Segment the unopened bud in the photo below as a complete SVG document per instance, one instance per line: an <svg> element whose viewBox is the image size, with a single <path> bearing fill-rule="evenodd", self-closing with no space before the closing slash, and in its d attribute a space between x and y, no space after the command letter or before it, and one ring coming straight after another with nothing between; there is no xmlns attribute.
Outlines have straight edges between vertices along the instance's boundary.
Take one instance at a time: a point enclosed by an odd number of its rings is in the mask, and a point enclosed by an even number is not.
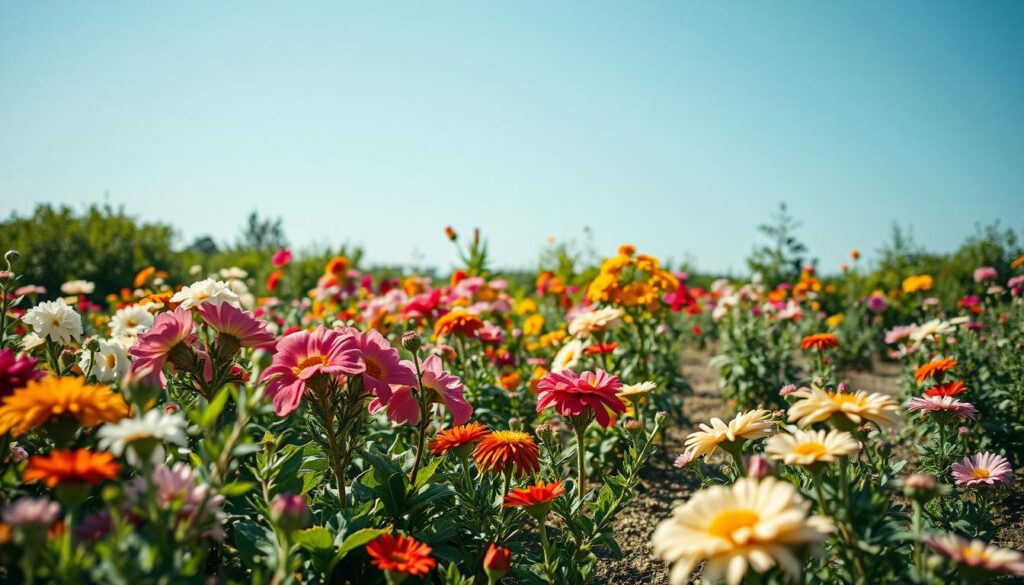
<svg viewBox="0 0 1024 585"><path fill-rule="evenodd" d="M484 570L492 582L496 582L509 571L511 564L511 550L492 543L488 548L483 561Z"/></svg>
<svg viewBox="0 0 1024 585"><path fill-rule="evenodd" d="M761 455L753 455L747 460L746 471L747 477L760 480L771 473L771 467L768 459Z"/></svg>
<svg viewBox="0 0 1024 585"><path fill-rule="evenodd" d="M422 340L418 333L410 330L403 333L401 339L402 346L407 350L414 353L418 351L422 346Z"/></svg>
<svg viewBox="0 0 1024 585"><path fill-rule="evenodd" d="M165 414L172 415L170 414L175 414L181 411L181 406L176 403L172 402L168 402L163 406L163 410Z"/></svg>
<svg viewBox="0 0 1024 585"><path fill-rule="evenodd" d="M938 493L939 487L934 477L930 475L921 473L914 473L907 477L903 484L904 492L906 496L919 502L924 503L930 500Z"/></svg>
<svg viewBox="0 0 1024 585"><path fill-rule="evenodd" d="M10 249L5 253L4 257L7 263L12 264L17 262L21 259L21 253L14 249Z"/></svg>
<svg viewBox="0 0 1024 585"><path fill-rule="evenodd" d="M445 234L449 240L454 241L457 239L457 235L454 229L450 226L446 226L444 230Z"/></svg>
<svg viewBox="0 0 1024 585"><path fill-rule="evenodd" d="M309 521L310 515L309 509L303 496L291 493L277 495L271 503L270 512L272 521L284 529L290 531L301 528Z"/></svg>
<svg viewBox="0 0 1024 585"><path fill-rule="evenodd" d="M26 450L19 445L14 445L11 449L9 457L12 463L20 463L24 461L28 458L28 454Z"/></svg>
<svg viewBox="0 0 1024 585"><path fill-rule="evenodd" d="M644 430L644 427L640 420L635 419L631 419L625 422L625 429L629 432L634 434L638 434Z"/></svg>
<svg viewBox="0 0 1024 585"><path fill-rule="evenodd" d="M850 391L850 387L848 383L843 382L838 385L837 390L838 392L843 393L847 393Z"/></svg>
<svg viewBox="0 0 1024 585"><path fill-rule="evenodd" d="M662 424L666 421L668 417L668 413L665 411L658 411L655 416L655 420L658 425Z"/></svg>
<svg viewBox="0 0 1024 585"><path fill-rule="evenodd" d="M549 443L553 441L554 437L554 429L551 424L543 423L535 427L535 434L545 443Z"/></svg>

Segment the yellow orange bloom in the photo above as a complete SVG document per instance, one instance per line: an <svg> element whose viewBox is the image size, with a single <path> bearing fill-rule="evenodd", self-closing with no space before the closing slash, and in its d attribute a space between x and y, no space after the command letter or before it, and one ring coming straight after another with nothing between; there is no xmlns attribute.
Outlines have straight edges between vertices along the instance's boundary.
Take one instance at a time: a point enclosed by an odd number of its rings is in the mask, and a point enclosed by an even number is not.
<svg viewBox="0 0 1024 585"><path fill-rule="evenodd" d="M915 372L914 377L918 382L922 382L931 378L941 381L942 377L949 371L957 366L956 360L946 358L930 362L922 365Z"/></svg>
<svg viewBox="0 0 1024 585"><path fill-rule="evenodd" d="M0 411L0 434L11 432L13 436L20 436L52 420L65 416L73 417L82 425L88 427L104 422L116 422L128 415L128 407L122 397L107 386L86 385L80 377L49 377L36 381L29 381L27 386L4 398Z"/></svg>
<svg viewBox="0 0 1024 585"><path fill-rule="evenodd" d="M802 390L791 395L800 399L788 409L788 421L795 422L801 427L830 419L834 415L843 415L851 425L859 425L868 420L880 425L894 425L897 420L898 405L893 398L879 393L869 394L861 390L854 393L829 391L814 386L810 391ZM842 419L832 421L843 424Z"/></svg>
<svg viewBox="0 0 1024 585"><path fill-rule="evenodd" d="M802 340L800 345L801 349L814 349L818 351L823 351L831 348L838 347L839 344L836 335L829 333L822 333L805 336Z"/></svg>
<svg viewBox="0 0 1024 585"><path fill-rule="evenodd" d="M905 279L902 283L902 290L906 293L910 293L932 289L933 281L932 276L926 275L915 275Z"/></svg>
<svg viewBox="0 0 1024 585"><path fill-rule="evenodd" d="M513 472L519 477L539 472L539 452L533 437L525 432L509 430L492 431L478 443L473 454L477 467L483 472L499 473L508 471Z"/></svg>
<svg viewBox="0 0 1024 585"><path fill-rule="evenodd" d="M457 334L471 336L478 330L483 327L483 322L479 317L465 310L460 309L456 309L442 316L435 325L435 332L438 337L441 337L452 334Z"/></svg>
<svg viewBox="0 0 1024 585"><path fill-rule="evenodd" d="M152 266L148 266L137 273L134 279L133 286L135 288L140 288L146 284L155 273L156 269Z"/></svg>

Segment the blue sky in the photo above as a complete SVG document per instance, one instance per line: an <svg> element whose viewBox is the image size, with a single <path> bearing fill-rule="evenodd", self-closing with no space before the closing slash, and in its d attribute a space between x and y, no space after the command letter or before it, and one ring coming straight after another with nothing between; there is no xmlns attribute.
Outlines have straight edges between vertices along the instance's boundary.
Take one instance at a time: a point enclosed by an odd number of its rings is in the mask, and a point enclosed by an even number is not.
<svg viewBox="0 0 1024 585"><path fill-rule="evenodd" d="M784 199L805 225L799 233L826 268L837 266L853 246L869 253L878 247L894 220L913 226L916 239L933 250L950 250L979 223L996 219L1020 229L1024 198L1024 2L649 2L225 3L45 2L0 2L0 211L25 213L42 201L76 204L107 200L145 218L178 225L183 242L203 234L232 239L251 209L282 217L293 244L353 242L363 244L374 262L410 262L417 253L429 264L448 266L452 253L440 229L482 227L498 264L515 268L533 263L548 237L574 238L586 224L603 254L626 240L663 257L691 257L702 269L739 271L757 237L753 231Z"/></svg>

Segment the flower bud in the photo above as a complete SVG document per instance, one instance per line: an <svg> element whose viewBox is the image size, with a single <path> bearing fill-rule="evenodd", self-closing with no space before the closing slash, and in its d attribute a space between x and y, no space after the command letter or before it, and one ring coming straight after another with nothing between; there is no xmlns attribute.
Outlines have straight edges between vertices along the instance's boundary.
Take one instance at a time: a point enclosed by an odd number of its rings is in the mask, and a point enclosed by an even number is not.
<svg viewBox="0 0 1024 585"><path fill-rule="evenodd" d="M286 531L292 531L301 528L309 521L310 513L305 500L301 495L290 493L278 494L271 502L270 513L272 521Z"/></svg>
<svg viewBox="0 0 1024 585"><path fill-rule="evenodd" d="M903 484L904 493L907 497L922 503L929 501L938 493L939 487L934 477L930 475L921 473L914 473L907 477Z"/></svg>
<svg viewBox="0 0 1024 585"><path fill-rule="evenodd" d="M9 460L13 463L20 463L24 461L28 458L28 454L26 450L19 445L14 445L11 449Z"/></svg>
<svg viewBox="0 0 1024 585"><path fill-rule="evenodd" d="M636 419L630 419L626 421L624 426L627 431L632 434L637 435L644 431L644 427L642 422Z"/></svg>
<svg viewBox="0 0 1024 585"><path fill-rule="evenodd" d="M5 253L4 257L7 263L12 264L17 262L21 259L21 253L14 249L10 249Z"/></svg>
<svg viewBox="0 0 1024 585"><path fill-rule="evenodd" d="M794 384L787 384L782 387L778 392L780 397L784 397L788 395L798 391L798 387Z"/></svg>
<svg viewBox="0 0 1024 585"><path fill-rule="evenodd" d="M690 464L693 460L693 455L691 451L686 451L678 456L673 463L674 467L681 469L685 467Z"/></svg>
<svg viewBox="0 0 1024 585"><path fill-rule="evenodd" d="M771 473L771 467L768 459L761 455L754 455L748 458L746 468L746 475L751 478L760 480Z"/></svg>
<svg viewBox="0 0 1024 585"><path fill-rule="evenodd" d="M445 235L449 240L454 241L457 239L457 235L454 229L449 225L444 228Z"/></svg>
<svg viewBox="0 0 1024 585"><path fill-rule="evenodd" d="M551 444L554 440L554 429L551 424L543 423L535 427L535 433L542 442L546 444Z"/></svg>
<svg viewBox="0 0 1024 585"><path fill-rule="evenodd" d="M663 424L668 418L668 413L665 411L658 411L655 415L655 422L659 425Z"/></svg>
<svg viewBox="0 0 1024 585"><path fill-rule="evenodd" d="M181 411L181 406L176 403L172 402L167 402L163 407L164 413L169 415L177 413Z"/></svg>
<svg viewBox="0 0 1024 585"><path fill-rule="evenodd" d="M484 570L492 582L496 582L509 571L511 563L511 550L492 543L488 548L483 561Z"/></svg>
<svg viewBox="0 0 1024 585"><path fill-rule="evenodd" d="M403 333L401 339L402 346L407 350L414 353L418 351L422 346L422 340L418 333L410 330Z"/></svg>
<svg viewBox="0 0 1024 585"><path fill-rule="evenodd" d="M840 393L847 393L850 391L850 387L848 383L843 382L838 385L837 390Z"/></svg>

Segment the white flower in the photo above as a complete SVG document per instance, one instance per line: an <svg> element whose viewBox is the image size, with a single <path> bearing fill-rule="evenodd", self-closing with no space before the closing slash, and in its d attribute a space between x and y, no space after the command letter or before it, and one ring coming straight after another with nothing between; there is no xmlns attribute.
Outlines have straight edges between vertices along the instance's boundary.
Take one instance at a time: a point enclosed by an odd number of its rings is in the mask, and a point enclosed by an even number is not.
<svg viewBox="0 0 1024 585"><path fill-rule="evenodd" d="M239 297L239 303L247 310L252 310L255 305L255 297L251 294L247 285L241 280L232 279L227 282L229 290L234 293Z"/></svg>
<svg viewBox="0 0 1024 585"><path fill-rule="evenodd" d="M99 346L99 350L95 352L85 349L80 354L79 366L83 373L90 372L100 383L109 383L124 376L130 364L125 348L116 340L95 339Z"/></svg>
<svg viewBox="0 0 1024 585"><path fill-rule="evenodd" d="M62 284L60 288L63 293L67 295L85 295L92 294L95 289L95 283L83 280L72 280Z"/></svg>
<svg viewBox="0 0 1024 585"><path fill-rule="evenodd" d="M172 443L182 447L187 447L188 443L184 430L186 423L183 413L166 414L161 408L153 408L140 418L125 418L115 424L104 424L97 433L99 440L98 445L100 449L109 451L119 456L126 454L127 459L132 465L140 466L142 457L151 452L153 462L162 462L164 455L161 443Z"/></svg>
<svg viewBox="0 0 1024 585"><path fill-rule="evenodd" d="M221 278L226 281L244 279L249 275L244 269L234 266L227 268L223 268L218 272Z"/></svg>
<svg viewBox="0 0 1024 585"><path fill-rule="evenodd" d="M189 269L189 274L194 276L200 274L198 273L202 272L202 268L200 265L196 264L197 265L192 265Z"/></svg>
<svg viewBox="0 0 1024 585"><path fill-rule="evenodd" d="M585 338L596 332L601 332L620 323L624 312L621 308L607 307L591 311L585 311L577 314L568 327L568 332L572 335Z"/></svg>
<svg viewBox="0 0 1024 585"><path fill-rule="evenodd" d="M626 385L621 386L620 390L616 395L625 399L636 397L641 397L658 387L656 383L652 381L646 381L638 384Z"/></svg>
<svg viewBox="0 0 1024 585"><path fill-rule="evenodd" d="M153 315L143 307L138 305L133 305L117 310L110 322L111 331L111 335L117 338L128 337L136 337L141 333L147 330L152 326L154 319Z"/></svg>
<svg viewBox="0 0 1024 585"><path fill-rule="evenodd" d="M931 339L936 336L946 335L955 332L956 326L967 322L969 320L965 317L958 317L947 321L935 319L923 324L910 334L910 338L916 342L920 342L926 339Z"/></svg>
<svg viewBox="0 0 1024 585"><path fill-rule="evenodd" d="M19 344L23 351L29 352L32 350L41 346L45 343L45 339L33 332L31 332L24 335L20 341Z"/></svg>
<svg viewBox="0 0 1024 585"><path fill-rule="evenodd" d="M573 368L578 362L583 349L583 345L581 341L577 340L572 340L562 347L556 355L552 363L551 372L559 372L563 370Z"/></svg>
<svg viewBox="0 0 1024 585"><path fill-rule="evenodd" d="M822 430L810 431L791 429L791 433L784 433L773 436L767 442L765 451L772 459L781 460L788 465L809 466L819 462L830 463L844 456L856 454L860 448L860 443L853 438L849 433L835 430L826 431Z"/></svg>
<svg viewBox="0 0 1024 585"><path fill-rule="evenodd" d="M44 302L28 310L22 321L31 326L36 334L43 338L47 338L62 345L67 345L72 339L77 340L81 338L83 331L81 316L61 299L53 301Z"/></svg>
<svg viewBox="0 0 1024 585"><path fill-rule="evenodd" d="M183 288L174 294L169 301L173 303L179 303L182 308L190 309L204 303L219 304L223 302L228 302L233 305L239 306L239 296L230 290L227 283L209 278Z"/></svg>

